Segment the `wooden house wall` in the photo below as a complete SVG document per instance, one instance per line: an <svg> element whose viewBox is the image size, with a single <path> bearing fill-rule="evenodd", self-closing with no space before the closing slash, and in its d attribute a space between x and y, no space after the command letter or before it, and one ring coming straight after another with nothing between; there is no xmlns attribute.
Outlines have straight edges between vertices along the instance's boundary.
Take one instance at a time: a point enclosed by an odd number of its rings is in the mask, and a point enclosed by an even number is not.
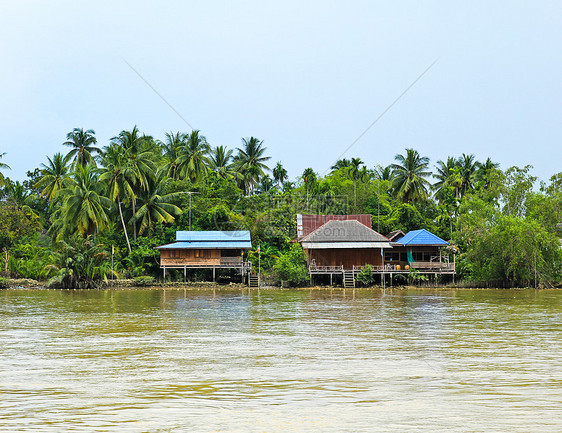
<svg viewBox="0 0 562 433"><path fill-rule="evenodd" d="M221 249L160 249L161 259L161 266L207 266L220 265L221 261Z"/></svg>
<svg viewBox="0 0 562 433"><path fill-rule="evenodd" d="M358 249L311 249L306 251L309 259L309 265L314 259L316 266L344 266L344 269L352 269L354 265L358 266L368 264L375 266L382 266L382 257L380 252L380 248L372 248Z"/></svg>

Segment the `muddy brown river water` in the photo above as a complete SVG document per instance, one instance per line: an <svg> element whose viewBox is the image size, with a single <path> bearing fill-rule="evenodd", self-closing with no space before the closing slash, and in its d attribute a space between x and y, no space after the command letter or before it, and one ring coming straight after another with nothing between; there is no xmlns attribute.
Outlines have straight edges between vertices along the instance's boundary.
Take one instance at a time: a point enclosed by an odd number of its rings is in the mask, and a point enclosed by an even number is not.
<svg viewBox="0 0 562 433"><path fill-rule="evenodd" d="M562 432L562 291L506 290L440 290L432 291L374 290L274 290L200 291L155 289L90 291L0 290L0 431L83 432L334 432Z"/></svg>

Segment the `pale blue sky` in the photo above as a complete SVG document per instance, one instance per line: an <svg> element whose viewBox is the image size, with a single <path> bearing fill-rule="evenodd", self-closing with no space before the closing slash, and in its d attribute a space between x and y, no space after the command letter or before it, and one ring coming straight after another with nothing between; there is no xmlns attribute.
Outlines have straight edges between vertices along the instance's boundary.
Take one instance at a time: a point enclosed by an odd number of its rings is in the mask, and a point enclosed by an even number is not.
<svg viewBox="0 0 562 433"><path fill-rule="evenodd" d="M13 171L4 173L20 181L51 154L68 151L61 144L73 127L94 128L101 147L120 131L137 125L144 132L162 140L166 131L189 131L188 126L122 61L126 58L191 125L202 131L212 145L239 146L241 137L255 136L264 140L273 164L280 159L294 178L309 166L323 173L350 143L435 59L439 61L345 156L358 156L370 166L393 163L394 155L412 146L435 162L450 155L473 152L480 161L489 156L506 168L511 165L533 164L535 174L544 180L562 169L562 1L496 1L464 2L436 1L288 1L278 2L248 1L51 1L0 0L0 151Z"/></svg>

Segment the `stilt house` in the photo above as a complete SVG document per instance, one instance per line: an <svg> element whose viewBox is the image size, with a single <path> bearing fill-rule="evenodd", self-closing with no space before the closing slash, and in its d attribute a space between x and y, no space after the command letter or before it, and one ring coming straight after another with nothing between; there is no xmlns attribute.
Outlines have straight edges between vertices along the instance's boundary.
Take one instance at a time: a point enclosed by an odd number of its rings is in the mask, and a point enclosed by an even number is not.
<svg viewBox="0 0 562 433"><path fill-rule="evenodd" d="M160 265L165 277L167 269L184 269L197 268L204 268L213 269L213 276L216 269L237 269L242 275L246 275L251 269L251 263L243 259L244 252L251 249L252 245L249 231L176 231L176 242L155 247L160 253Z"/></svg>

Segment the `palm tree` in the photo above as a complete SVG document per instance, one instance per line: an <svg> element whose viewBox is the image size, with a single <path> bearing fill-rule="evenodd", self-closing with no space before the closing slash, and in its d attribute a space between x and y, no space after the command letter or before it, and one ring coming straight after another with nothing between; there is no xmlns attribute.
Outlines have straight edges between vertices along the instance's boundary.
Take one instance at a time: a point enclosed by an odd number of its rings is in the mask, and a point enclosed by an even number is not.
<svg viewBox="0 0 562 433"><path fill-rule="evenodd" d="M453 157L449 156L445 162L441 161L442 160L437 161L437 165L435 166L436 172L433 176L437 181L432 186L432 188L435 192L435 197L440 203L444 200L449 190L450 182L452 171L457 165L457 160Z"/></svg>
<svg viewBox="0 0 562 433"><path fill-rule="evenodd" d="M4 163L0 161L0 169L11 169L8 164ZM0 172L0 186L4 184L5 180L5 179L4 175ZM0 159L1 159L7 154L5 153L1 153L0 155Z"/></svg>
<svg viewBox="0 0 562 433"><path fill-rule="evenodd" d="M474 184L476 172L478 168L479 164L475 159L475 157L473 154L467 155L463 153L457 162L457 165L461 168L460 172L462 179L461 195L463 195L470 190L474 189Z"/></svg>
<svg viewBox="0 0 562 433"><path fill-rule="evenodd" d="M12 203L25 213L29 218L36 219L40 217L38 215L32 207L37 197L23 184L18 181L13 182L8 178L5 188L5 192L6 200Z"/></svg>
<svg viewBox="0 0 562 433"><path fill-rule="evenodd" d="M174 133L170 132L171 133L165 133L166 139L162 146L163 147L164 157L166 161L165 166L167 172L167 176L177 181L179 175L177 163L177 159L180 151L180 147L185 143L187 135L183 133L178 132Z"/></svg>
<svg viewBox="0 0 562 433"><path fill-rule="evenodd" d="M428 194L428 190L431 185L426 178L432 174L427 170L429 165L429 158L420 156L415 149L406 149L406 156L398 154L394 157L398 164L392 164L394 180L393 187L396 197L406 203L419 201L427 198Z"/></svg>
<svg viewBox="0 0 562 433"><path fill-rule="evenodd" d="M385 166L377 165L374 170L374 175L376 179L381 180L393 181L393 177L392 167L391 165Z"/></svg>
<svg viewBox="0 0 562 433"><path fill-rule="evenodd" d="M233 171L231 163L233 150L228 149L224 146L218 146L212 149L211 154L209 158L209 165L210 169L214 172L220 177L224 179L230 179L235 176L235 172Z"/></svg>
<svg viewBox="0 0 562 433"><path fill-rule="evenodd" d="M47 157L48 161L48 165L41 164L43 168L41 170L41 177L37 182L36 186L42 189L41 196L45 197L50 202L60 190L66 188L69 184L67 160L61 153L56 153L53 158Z"/></svg>
<svg viewBox="0 0 562 433"><path fill-rule="evenodd" d="M179 146L179 154L177 161L178 171L183 178L188 178L192 183L200 180L207 171L209 160L207 156L210 150L210 147L205 137L199 134L200 130L193 130L192 133L187 136L185 141Z"/></svg>
<svg viewBox="0 0 562 433"><path fill-rule="evenodd" d="M181 208L169 202L178 197L183 193L179 192L162 195L166 184L166 175L164 171L158 171L154 179L149 181L148 189L144 192L140 198L142 204L136 213L132 218L134 222L140 221L139 234L142 234L147 228L150 229L155 222L169 223L173 223L176 216L182 213Z"/></svg>
<svg viewBox="0 0 562 433"><path fill-rule="evenodd" d="M272 172L274 181L278 186L282 186L287 181L288 177L287 171L280 162L277 162L276 166L274 167Z"/></svg>
<svg viewBox="0 0 562 433"><path fill-rule="evenodd" d="M272 158L264 156L264 154L267 148L263 147L263 140L261 141L254 137L250 137L249 139L242 138L243 148L237 148L238 153L234 158L234 163L236 168L242 176L242 183L247 194L252 195L256 185L265 172L270 170L268 166L264 163Z"/></svg>
<svg viewBox="0 0 562 433"><path fill-rule="evenodd" d="M103 169L100 177L100 181L105 182L107 187L107 194L109 199L113 202L117 202L119 213L128 247L130 253L131 248L126 226L121 205L123 200L130 201L135 195L134 187L137 177L137 170L129 164L128 156L126 150L122 147L114 143L104 149L102 156Z"/></svg>
<svg viewBox="0 0 562 433"><path fill-rule="evenodd" d="M95 131L91 129L84 131L83 128L75 128L66 135L67 141L62 144L73 148L66 156L67 160L73 159L72 164L77 165L84 166L88 164L96 165L95 160L92 153L99 153L100 149L94 146L97 141L95 137Z"/></svg>
<svg viewBox="0 0 562 433"><path fill-rule="evenodd" d="M136 125L131 131L123 130L118 136L112 138L112 145L122 148L124 152L125 162L122 166L125 170L127 181L130 185L131 189L127 191L126 198L131 202L133 216L136 212L136 197L143 191L147 189L149 178L153 176L155 167L154 143L151 136L141 135ZM136 221L133 221L133 237L135 241L137 234L136 225Z"/></svg>
<svg viewBox="0 0 562 433"><path fill-rule="evenodd" d="M259 185L259 192L261 193L265 193L269 192L273 187L274 189L274 182L272 178L268 175L267 174L261 178Z"/></svg>
<svg viewBox="0 0 562 433"><path fill-rule="evenodd" d="M82 166L78 165L72 175L69 186L59 191L58 195L61 197L62 201L59 216L62 222L63 232L80 234L84 237L91 235L95 235L110 225L107 211L111 205L111 201L105 197L100 192L100 186L97 181L98 175L98 170L90 165Z"/></svg>
<svg viewBox="0 0 562 433"><path fill-rule="evenodd" d="M343 168L347 168L350 167L351 163L351 161L345 158L338 160L335 164L330 167L332 171L335 171Z"/></svg>
<svg viewBox="0 0 562 433"><path fill-rule="evenodd" d="M484 189L488 189L491 184L491 178L492 174L498 171L500 165L499 163L495 163L488 157L484 163L480 163L476 172L475 176L477 181L482 185Z"/></svg>
<svg viewBox="0 0 562 433"><path fill-rule="evenodd" d="M361 179L365 179L367 176L367 172L366 167L360 168L364 163L360 158L352 158L349 165L346 169L353 181L354 189L354 208L356 208L356 188L357 180Z"/></svg>
<svg viewBox="0 0 562 433"><path fill-rule="evenodd" d="M308 208L309 198L309 192L316 182L317 178L316 174L312 168L307 168L303 171L302 178L302 179L304 183L306 194L306 205Z"/></svg>

